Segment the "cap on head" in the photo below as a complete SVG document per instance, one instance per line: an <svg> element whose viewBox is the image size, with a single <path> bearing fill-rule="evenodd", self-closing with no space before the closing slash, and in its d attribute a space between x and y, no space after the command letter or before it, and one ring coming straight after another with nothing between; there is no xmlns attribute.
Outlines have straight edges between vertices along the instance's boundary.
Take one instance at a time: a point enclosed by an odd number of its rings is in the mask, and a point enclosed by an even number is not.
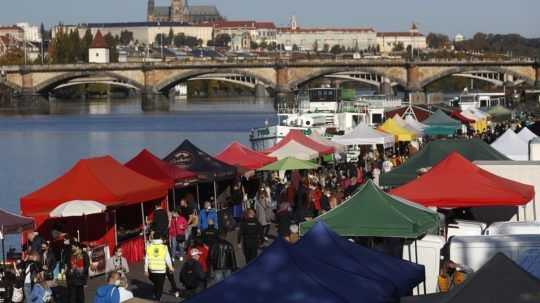
<svg viewBox="0 0 540 303"><path fill-rule="evenodd" d="M192 249L190 253L192 257L201 255L202 253L199 249L195 248L193 249Z"/></svg>

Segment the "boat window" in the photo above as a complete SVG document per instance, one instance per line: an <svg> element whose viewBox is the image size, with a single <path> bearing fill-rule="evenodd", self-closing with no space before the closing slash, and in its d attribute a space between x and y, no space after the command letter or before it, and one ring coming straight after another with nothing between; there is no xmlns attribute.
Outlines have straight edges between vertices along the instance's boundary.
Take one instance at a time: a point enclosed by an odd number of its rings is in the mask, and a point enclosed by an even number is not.
<svg viewBox="0 0 540 303"><path fill-rule="evenodd" d="M382 123L383 118L382 114L378 114L379 113L375 114L372 114L372 116L371 123L374 124L378 124Z"/></svg>

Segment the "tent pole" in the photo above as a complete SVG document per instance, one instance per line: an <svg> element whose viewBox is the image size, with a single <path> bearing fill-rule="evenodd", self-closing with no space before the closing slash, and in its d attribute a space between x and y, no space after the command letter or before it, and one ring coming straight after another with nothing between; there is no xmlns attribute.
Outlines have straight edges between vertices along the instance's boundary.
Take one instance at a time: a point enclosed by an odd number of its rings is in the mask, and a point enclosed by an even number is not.
<svg viewBox="0 0 540 303"><path fill-rule="evenodd" d="M534 196L533 201L533 218L535 222L537 220L536 207L536 199Z"/></svg>
<svg viewBox="0 0 540 303"><path fill-rule="evenodd" d="M176 184L175 184L172 189L172 194L173 204L173 208L175 209L177 208L176 201L176 197L175 193L176 189Z"/></svg>
<svg viewBox="0 0 540 303"><path fill-rule="evenodd" d="M117 209L113 210L114 216L114 225L115 241L115 247L118 246L118 242L117 227L117 214L116 210Z"/></svg>
<svg viewBox="0 0 540 303"><path fill-rule="evenodd" d="M146 248L146 242L147 244L146 237L146 224L145 219L144 206L142 202L141 203L141 211L142 217L143 231L143 235L145 246Z"/></svg>
<svg viewBox="0 0 540 303"><path fill-rule="evenodd" d="M215 179L213 183L214 189L214 204L215 204L214 206L216 210L218 209L217 194L217 187Z"/></svg>
<svg viewBox="0 0 540 303"><path fill-rule="evenodd" d="M419 264L418 259L418 253L417 240L415 240L415 254L416 264ZM426 282L424 279L423 286L424 296L426 293ZM420 292L420 291L418 288L418 292ZM419 288L419 286L417 287Z"/></svg>
<svg viewBox="0 0 540 303"><path fill-rule="evenodd" d="M196 188L197 204L199 208L200 206L200 198L199 189L199 185L197 182Z"/></svg>

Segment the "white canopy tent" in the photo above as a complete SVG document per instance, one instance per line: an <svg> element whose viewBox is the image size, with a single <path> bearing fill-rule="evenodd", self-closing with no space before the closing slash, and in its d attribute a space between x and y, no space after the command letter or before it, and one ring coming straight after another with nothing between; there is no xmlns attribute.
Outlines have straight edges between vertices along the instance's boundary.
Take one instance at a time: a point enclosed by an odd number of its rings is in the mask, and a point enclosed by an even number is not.
<svg viewBox="0 0 540 303"><path fill-rule="evenodd" d="M290 141L285 145L269 154L267 155L271 157L275 157L279 160L289 157L293 157L302 160L310 160L315 159L319 157L319 152L303 145L295 141Z"/></svg>
<svg viewBox="0 0 540 303"><path fill-rule="evenodd" d="M395 136L376 130L371 128L365 124L360 124L350 132L342 136L338 136L333 138L331 140L340 144L349 146L354 145L375 145L382 144L385 148L392 147L395 143Z"/></svg>
<svg viewBox="0 0 540 303"><path fill-rule="evenodd" d="M422 130L415 127L402 118L397 114L395 114L393 118L400 126L417 135L417 137L421 137L423 135L423 131ZM415 119L411 117L411 119L412 119L414 120ZM409 117L411 116L406 116Z"/></svg>
<svg viewBox="0 0 540 303"><path fill-rule="evenodd" d="M325 137L321 135L316 131L313 131L308 137L317 142L323 145L334 147L336 151L336 153L341 153L345 152L345 146L339 143L332 141L328 138Z"/></svg>
<svg viewBox="0 0 540 303"><path fill-rule="evenodd" d="M529 151L528 143L524 141L519 137L515 133L512 129L508 129L507 131L491 144L492 147L509 158L516 161L528 161L529 159L528 151Z"/></svg>
<svg viewBox="0 0 540 303"><path fill-rule="evenodd" d="M405 117L405 122L412 127L421 131L422 133L424 129L428 126L420 122L415 119L411 116L409 115Z"/></svg>
<svg viewBox="0 0 540 303"><path fill-rule="evenodd" d="M516 135L520 138L527 143L528 143L533 139L537 137L535 134L526 127L525 127Z"/></svg>

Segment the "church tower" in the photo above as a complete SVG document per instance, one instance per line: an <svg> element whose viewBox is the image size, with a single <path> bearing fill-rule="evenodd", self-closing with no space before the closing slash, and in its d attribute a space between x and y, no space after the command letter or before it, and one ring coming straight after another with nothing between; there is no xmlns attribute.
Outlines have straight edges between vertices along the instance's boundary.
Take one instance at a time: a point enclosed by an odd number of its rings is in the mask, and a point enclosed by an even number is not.
<svg viewBox="0 0 540 303"><path fill-rule="evenodd" d="M147 21L150 22L154 22L155 20L154 16L155 0L148 0L147 11Z"/></svg>
<svg viewBox="0 0 540 303"><path fill-rule="evenodd" d="M171 5L171 21L174 22L188 22L188 14L185 13L189 10L187 10L187 4L185 0L172 0Z"/></svg>

